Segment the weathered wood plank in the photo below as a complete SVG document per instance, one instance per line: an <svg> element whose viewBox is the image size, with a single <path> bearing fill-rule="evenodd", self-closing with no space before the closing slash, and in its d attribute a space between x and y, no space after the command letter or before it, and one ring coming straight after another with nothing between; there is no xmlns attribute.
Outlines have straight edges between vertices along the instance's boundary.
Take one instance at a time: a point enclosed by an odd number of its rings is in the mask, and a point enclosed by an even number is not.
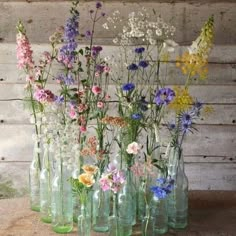
<svg viewBox="0 0 236 236"><path fill-rule="evenodd" d="M230 64L235 71L236 59L236 45L214 45L209 58L209 63L218 64ZM16 54L16 43L0 43L0 63L2 67L6 64L9 64L13 66L17 63ZM119 55L122 53L118 46L111 46L105 45L103 41L102 41L100 45L104 45L103 50L101 54L102 57L108 57L112 60L116 60L116 62L119 62ZM47 43L43 44L32 44L33 53L34 59L36 63L44 51L51 51L51 46ZM176 57L180 55L187 50L187 46L177 46L174 53L171 52L169 60L171 61L175 61ZM128 55L133 61L134 56L133 52L134 48L130 48ZM86 44L81 44L78 48L85 48ZM155 58L155 51L153 51L153 58ZM15 68L16 72L17 70L16 66Z"/></svg>
<svg viewBox="0 0 236 236"><path fill-rule="evenodd" d="M190 87L190 92L192 96L197 98L201 100L202 102L212 104L219 104L230 105L231 103L233 106L236 102L235 90L235 86L231 86L227 85L223 86L199 85L194 85ZM0 92L1 96L0 100L16 98L23 98L24 96L24 86L21 84L2 84L0 87ZM108 92L112 97L112 99L115 99L115 86L111 84L108 88ZM48 88L55 92L59 90L59 85L52 85L52 84L48 86Z"/></svg>
<svg viewBox="0 0 236 236"><path fill-rule="evenodd" d="M185 168L189 181L189 190L197 190L199 189L204 190L236 190L236 164L226 164L220 163L222 164L206 163L202 164L194 163L186 164ZM27 190L28 182L28 173L29 163L0 163L0 173L5 175L5 180L8 179L12 180L12 187L16 189L17 191L21 192ZM2 182L1 178L0 182Z"/></svg>
<svg viewBox="0 0 236 236"><path fill-rule="evenodd" d="M196 162L198 161L203 162L204 157L208 159L214 160L216 162L231 162L235 160L236 156L236 135L236 126L198 125L196 126L198 131L193 134L189 134L184 142L184 155L186 155L185 161L190 162ZM0 162L15 161L29 161L32 159L33 145L32 137L33 129L32 125L0 125ZM163 143L169 141L168 132L162 132L166 135L161 136ZM143 137L143 142L145 142L146 137ZM115 155L115 150L112 155Z"/></svg>
<svg viewBox="0 0 236 236"><path fill-rule="evenodd" d="M116 10L120 10L123 18L131 11L139 11L142 5L149 10L156 9L158 14L161 14L167 22L172 22L177 28L176 41L184 43L190 43L198 34L202 25L209 15L214 14L216 23L216 44L235 43L235 30L232 23L235 22L235 4L228 2L227 4L218 2L219 3L204 2L193 4L193 2L167 3L153 1L133 3L124 1L114 2L108 1L104 3L104 11L109 15ZM18 19L21 19L27 23L28 33L33 42L46 42L51 33L53 32L56 26L63 25L65 20L68 16L70 6L69 2L59 2L56 4L53 2L32 2L29 4L25 2L2 2L0 8L2 11L0 21L2 31L0 37L6 42L13 42L15 39L15 25ZM80 4L81 18L81 32L85 31L88 27L88 11L92 6L91 2L83 2ZM98 26L98 31L97 38L109 37L113 37L112 31L108 32ZM9 22L9 15L11 16L11 20Z"/></svg>
<svg viewBox="0 0 236 236"><path fill-rule="evenodd" d="M211 63L208 67L209 71L207 79L201 80L193 81L193 84L214 85L236 85L236 68L235 64L225 64ZM165 78L165 84L168 85L174 84L183 85L186 81L186 76L182 74L180 69L175 66L175 63L163 63L160 68L160 78L163 79ZM16 64L0 64L0 84L11 83L25 83L25 72L21 71L16 68ZM50 71L50 75L56 76L61 73L59 66L55 67ZM53 80L49 77L48 83L55 83L55 80ZM112 75L115 71L115 67L112 71ZM114 81L110 81L111 85Z"/></svg>

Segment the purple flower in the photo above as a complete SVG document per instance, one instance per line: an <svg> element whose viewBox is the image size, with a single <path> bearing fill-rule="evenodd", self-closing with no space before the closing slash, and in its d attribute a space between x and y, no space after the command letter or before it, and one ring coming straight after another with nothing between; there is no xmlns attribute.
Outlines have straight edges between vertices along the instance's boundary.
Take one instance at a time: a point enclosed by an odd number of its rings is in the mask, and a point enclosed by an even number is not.
<svg viewBox="0 0 236 236"><path fill-rule="evenodd" d="M96 8L99 9L103 6L102 5L101 2L96 2Z"/></svg>
<svg viewBox="0 0 236 236"><path fill-rule="evenodd" d="M140 61L139 64L140 67L144 68L148 67L149 63L148 62L143 60L144 61Z"/></svg>
<svg viewBox="0 0 236 236"><path fill-rule="evenodd" d="M135 53L140 54L144 52L145 50L145 48L143 47L138 47L140 48L135 48Z"/></svg>
<svg viewBox="0 0 236 236"><path fill-rule="evenodd" d="M157 105L168 105L173 99L175 95L174 91L172 89L168 88L161 88L161 89L157 91L155 98L155 101Z"/></svg>
<svg viewBox="0 0 236 236"><path fill-rule="evenodd" d="M99 56L97 55L104 49L100 46L93 46L92 49L92 55L95 57Z"/></svg>
<svg viewBox="0 0 236 236"><path fill-rule="evenodd" d="M136 86L132 83L127 83L123 85L122 88L123 91L132 91L135 87Z"/></svg>
<svg viewBox="0 0 236 236"><path fill-rule="evenodd" d="M134 114L133 115L132 113L131 118L135 120L140 120L142 118L142 114L136 113Z"/></svg>
<svg viewBox="0 0 236 236"><path fill-rule="evenodd" d="M96 65L96 72L102 73L104 70L105 66L101 65Z"/></svg>
<svg viewBox="0 0 236 236"><path fill-rule="evenodd" d="M117 171L117 167L112 163L109 163L108 168L107 166L107 170L109 173L116 172Z"/></svg>
<svg viewBox="0 0 236 236"><path fill-rule="evenodd" d="M70 74L66 75L68 76L62 74L60 75L55 79L59 82L61 83L65 83L63 84L70 86L68 85L73 85L75 82L72 75Z"/></svg>
<svg viewBox="0 0 236 236"><path fill-rule="evenodd" d="M62 104L64 101L64 96L62 95L60 96L55 96L55 102L58 104Z"/></svg>
<svg viewBox="0 0 236 236"><path fill-rule="evenodd" d="M103 17L105 17L106 13L104 12L102 12L101 15Z"/></svg>
<svg viewBox="0 0 236 236"><path fill-rule="evenodd" d="M168 124L169 131L170 130L174 130L176 127L175 123L172 123Z"/></svg>
<svg viewBox="0 0 236 236"><path fill-rule="evenodd" d="M129 70L133 71L138 70L138 66L134 63L130 64L127 68Z"/></svg>
<svg viewBox="0 0 236 236"><path fill-rule="evenodd" d="M92 34L90 30L87 30L85 33L85 37L87 38L91 38Z"/></svg>

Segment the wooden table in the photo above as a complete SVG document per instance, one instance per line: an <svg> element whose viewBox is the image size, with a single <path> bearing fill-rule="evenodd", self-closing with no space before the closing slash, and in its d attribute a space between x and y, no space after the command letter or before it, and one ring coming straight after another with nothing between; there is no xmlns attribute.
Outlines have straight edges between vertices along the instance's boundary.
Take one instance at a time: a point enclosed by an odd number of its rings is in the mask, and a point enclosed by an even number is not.
<svg viewBox="0 0 236 236"><path fill-rule="evenodd" d="M172 236L236 236L236 192L227 191L191 191L189 204L190 208L189 213L189 225L187 229L182 231L175 231L171 230L165 235ZM59 235L51 231L50 224L45 224L40 221L39 217L39 213L34 212L29 209L29 202L28 198L18 198L14 199L10 199L0 200L0 236L52 236ZM140 227L135 227L133 235L140 235ZM77 236L76 226L71 234L66 234L69 236ZM92 236L97 236L108 235L108 234L93 233Z"/></svg>

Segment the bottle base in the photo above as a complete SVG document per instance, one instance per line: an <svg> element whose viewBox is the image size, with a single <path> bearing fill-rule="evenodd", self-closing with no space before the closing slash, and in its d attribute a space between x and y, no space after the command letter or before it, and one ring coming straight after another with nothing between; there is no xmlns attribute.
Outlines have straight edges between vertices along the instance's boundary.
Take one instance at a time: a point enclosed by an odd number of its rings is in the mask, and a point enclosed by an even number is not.
<svg viewBox="0 0 236 236"><path fill-rule="evenodd" d="M40 206L31 206L31 210L33 211L40 212Z"/></svg>
<svg viewBox="0 0 236 236"><path fill-rule="evenodd" d="M170 222L169 221L168 225L170 228L175 229L185 229L186 228L188 224L186 222L184 223L176 223L172 222L174 223Z"/></svg>
<svg viewBox="0 0 236 236"><path fill-rule="evenodd" d="M69 233L73 230L73 226L69 225L69 226L64 225L66 226L58 226L52 227L53 231L60 234L64 234Z"/></svg>
<svg viewBox="0 0 236 236"><path fill-rule="evenodd" d="M41 221L45 223L51 223L52 222L52 218L49 216L44 216L46 217L41 217Z"/></svg>
<svg viewBox="0 0 236 236"><path fill-rule="evenodd" d="M96 232L108 232L109 231L109 227L107 226L93 226L93 230Z"/></svg>

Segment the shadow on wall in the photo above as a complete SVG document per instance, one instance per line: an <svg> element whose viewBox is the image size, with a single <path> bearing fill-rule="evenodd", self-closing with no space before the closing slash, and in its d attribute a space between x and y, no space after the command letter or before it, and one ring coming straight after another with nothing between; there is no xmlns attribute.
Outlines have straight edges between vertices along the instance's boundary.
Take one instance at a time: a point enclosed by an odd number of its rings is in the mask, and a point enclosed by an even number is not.
<svg viewBox="0 0 236 236"><path fill-rule="evenodd" d="M18 189L14 188L13 183L11 180L7 179L0 175L0 199L4 199L8 198L19 197L24 196L28 194L28 190L27 187L25 187Z"/></svg>

